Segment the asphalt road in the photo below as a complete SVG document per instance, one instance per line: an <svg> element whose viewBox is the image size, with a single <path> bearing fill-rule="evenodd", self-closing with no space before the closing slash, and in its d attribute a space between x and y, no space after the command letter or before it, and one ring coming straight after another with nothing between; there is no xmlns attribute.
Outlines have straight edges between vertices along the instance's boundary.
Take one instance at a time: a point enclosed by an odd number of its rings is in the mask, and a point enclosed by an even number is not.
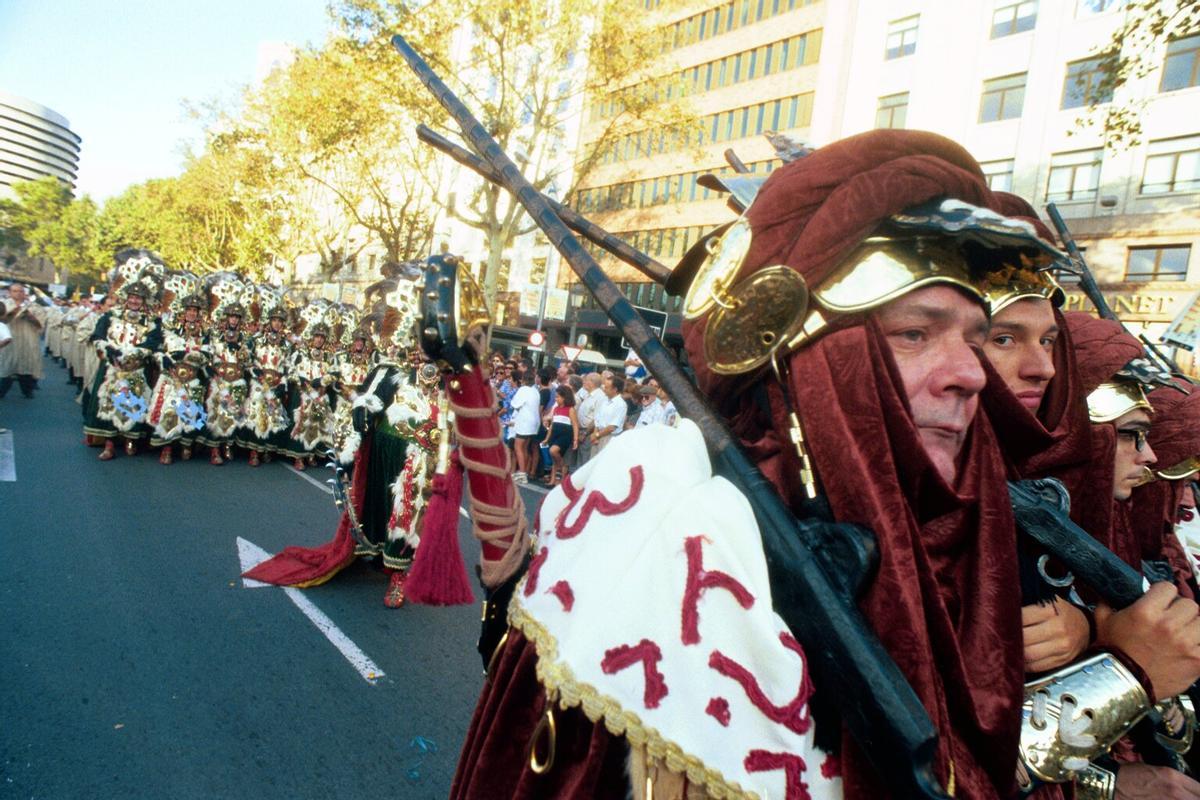
<svg viewBox="0 0 1200 800"><path fill-rule="evenodd" d="M81 441L80 414L62 368L49 362L36 400L24 401L15 386L0 406L0 473L0 798L445 798L481 681L481 665L474 650L479 607L386 609L381 602L387 578L368 564L354 564L328 584L301 592L385 675L370 683L280 588L245 588L239 578L238 536L272 553L289 544L316 545L331 538L338 517L329 494L277 462L252 470L244 460L217 468L200 459L163 467L151 453L102 463ZM468 566L476 562L479 550L461 518L459 534ZM530 514L542 496L526 489ZM308 474L323 481L323 469Z"/></svg>

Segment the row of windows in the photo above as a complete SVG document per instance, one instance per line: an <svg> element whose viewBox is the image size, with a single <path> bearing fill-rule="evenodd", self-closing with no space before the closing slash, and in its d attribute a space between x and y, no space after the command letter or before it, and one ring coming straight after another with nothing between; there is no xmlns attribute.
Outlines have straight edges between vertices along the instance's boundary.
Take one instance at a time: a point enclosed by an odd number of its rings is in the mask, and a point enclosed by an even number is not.
<svg viewBox="0 0 1200 800"><path fill-rule="evenodd" d="M1139 194L1147 196L1200 191L1200 135L1153 141L1149 143ZM1099 190L1103 153L1102 148L1052 154L1046 192L1046 202L1092 201L1096 199ZM1012 159L986 162L981 165L992 190L1012 191L1014 163Z"/></svg>
<svg viewBox="0 0 1200 800"><path fill-rule="evenodd" d="M798 8L814 4L817 0L731 0L716 7L688 17L666 27L663 45L663 53L708 39Z"/></svg>
<svg viewBox="0 0 1200 800"><path fill-rule="evenodd" d="M699 177L705 174L731 174L734 170L727 166L679 174L587 188L576 193L574 207L581 213L606 212L632 208L642 208L671 203L682 203L700 201L723 195L698 184ZM783 163L779 158L746 164L751 174L768 174Z"/></svg>
<svg viewBox="0 0 1200 800"><path fill-rule="evenodd" d="M682 147L722 142L768 132L808 126L811 121L813 96L811 92L795 96L702 116L691 132L644 131L616 140L601 157L601 164L615 163L644 156L673 151Z"/></svg>
<svg viewBox="0 0 1200 800"><path fill-rule="evenodd" d="M1200 85L1200 34L1173 39L1169 42L1164 62L1159 92L1175 91ZM1104 86L1099 59L1086 59L1068 65L1067 83L1064 87L1062 108L1079 107L1093 102L1104 103L1111 101L1111 87ZM1015 2L1001 1L993 13L990 38L995 39L1031 30L1036 26L1038 0L1022 0ZM910 55L916 52L920 15L916 15L889 22L885 41L884 58L890 60ZM1080 0L1076 12L1082 16L1115 10L1123 6L1123 0ZM1016 115L1020 115L1018 102Z"/></svg>
<svg viewBox="0 0 1200 800"><path fill-rule="evenodd" d="M1067 64L1060 104L1062 110L1082 107L1094 103L1106 103L1112 100L1112 86L1107 83L1098 58L1090 58ZM984 123L1018 118L1022 115L1028 72L984 80L977 121ZM1163 92L1200 85L1200 35L1174 41L1169 47L1162 82ZM875 128L904 128L909 94L905 92L879 98Z"/></svg>
<svg viewBox="0 0 1200 800"><path fill-rule="evenodd" d="M686 226L680 227L621 232L615 234L633 247L657 259L669 263L682 257L685 252L701 238L717 226ZM598 246L585 242L585 247L590 250L594 257L599 258L605 253Z"/></svg>
<svg viewBox="0 0 1200 800"><path fill-rule="evenodd" d="M650 100L656 103L670 100L677 96L689 96L817 63L820 55L822 30L818 29L684 69L675 75L630 87L611 93L590 107L589 116L591 120L600 120L620 114L634 99Z"/></svg>
<svg viewBox="0 0 1200 800"><path fill-rule="evenodd" d="M706 115L700 118L696 126L679 129L647 130L617 138L606 146L600 157L600 164L613 164L637 158L670 152L689 146L699 146L759 135L766 131L780 131L808 127L811 122L813 103L813 92L788 97Z"/></svg>

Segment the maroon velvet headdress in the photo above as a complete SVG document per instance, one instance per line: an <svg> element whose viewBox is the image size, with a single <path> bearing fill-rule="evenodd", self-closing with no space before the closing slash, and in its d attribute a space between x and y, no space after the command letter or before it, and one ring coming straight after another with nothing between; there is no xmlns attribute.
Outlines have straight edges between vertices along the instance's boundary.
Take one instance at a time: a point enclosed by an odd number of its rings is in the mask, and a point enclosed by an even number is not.
<svg viewBox="0 0 1200 800"><path fill-rule="evenodd" d="M864 524L877 534L880 568L859 605L923 703L942 736L935 768L945 784L953 773L959 798L1007 797L1013 782L1023 678L1015 532L1004 482L1004 465L989 420L978 414L964 449L957 486L947 486L925 454L889 347L874 321L860 316L787 356L790 385L819 479L836 519ZM940 136L920 131L875 131L831 144L772 173L748 212L753 238L741 275L779 263L800 271L810 286L819 285L854 247L891 215L925 200L947 197L998 210L1006 204L988 189L977 163L960 146ZM753 386L712 374L703 362L703 320L685 325L685 338L700 385L729 416L734 429L768 478L793 502L801 497L798 457L790 445L783 392L772 378ZM847 798L889 797L853 742L843 739L843 773Z"/></svg>

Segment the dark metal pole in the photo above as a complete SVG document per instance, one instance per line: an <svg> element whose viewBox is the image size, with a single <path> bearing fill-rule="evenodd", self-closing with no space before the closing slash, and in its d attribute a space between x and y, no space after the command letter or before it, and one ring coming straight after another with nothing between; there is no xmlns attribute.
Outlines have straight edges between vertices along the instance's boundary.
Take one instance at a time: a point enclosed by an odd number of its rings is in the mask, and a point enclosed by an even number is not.
<svg viewBox="0 0 1200 800"><path fill-rule="evenodd" d="M1059 236L1071 257L1073 263L1079 271L1080 286L1084 293L1093 303L1099 316L1106 319L1120 321L1103 296L1089 268L1055 204L1051 203L1045 208Z"/></svg>
<svg viewBox="0 0 1200 800"><path fill-rule="evenodd" d="M638 250L566 206L542 194L545 201L567 226L614 256L637 269L645 276L660 284L665 284L671 273L671 269ZM419 139L444 153L489 181L498 185L504 185L501 177L486 161L422 124L416 130Z"/></svg>
<svg viewBox="0 0 1200 800"><path fill-rule="evenodd" d="M948 798L932 769L938 734L921 703L846 592L844 574L836 587L814 553L822 541L833 550L842 532L853 535L854 527L796 519L769 482L747 457L732 435L636 311L468 109L399 34L391 41L424 85L458 124L470 146L493 167L499 184L514 195L580 277L647 366L673 398L678 408L699 427L713 456L715 470L740 489L752 505L759 526L770 579L774 608L805 648L822 692L838 710L860 747L899 797Z"/></svg>

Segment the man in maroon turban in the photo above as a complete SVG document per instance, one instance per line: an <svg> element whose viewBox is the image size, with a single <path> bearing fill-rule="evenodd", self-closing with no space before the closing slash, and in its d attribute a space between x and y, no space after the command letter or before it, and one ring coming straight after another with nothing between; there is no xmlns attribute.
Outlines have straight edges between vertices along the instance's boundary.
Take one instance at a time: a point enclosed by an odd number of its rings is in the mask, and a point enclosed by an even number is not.
<svg viewBox="0 0 1200 800"><path fill-rule="evenodd" d="M978 355L989 329L981 279L1002 250L1044 260L1053 249L1043 227L998 213L1005 202L989 190L978 164L959 146L933 133L877 130L835 143L772 173L742 218L712 242L685 301L685 341L699 382L768 479L797 512L818 492L837 521L863 524L876 534L880 564L858 601L861 610L923 704L940 736L933 762L936 777L956 798L1009 798L1014 791L1024 678L1017 548L1003 456L988 415L977 413L986 375ZM761 548L719 560L739 533L731 526L681 540L661 514L642 531L624 569L582 556L576 548L597 528L614 538L634 522L659 451L650 450L624 472L640 440L634 431L546 499L529 574L515 592L507 641L499 647L461 755L453 797L604 797L652 791L655 797L738 796L752 790L769 796L879 798L894 796L854 741L818 718L815 744L806 702L821 691L804 672L795 701L763 688L772 670L805 657L801 646L781 635L782 652L750 622L705 630L719 608L699 602L708 588L737 602L720 606L722 615L757 609L756 597L768 592ZM625 644L595 648L606 614L578 623L596 603L584 590L605 580L623 589L607 598L614 616L627 601L639 607ZM741 660L722 647L682 681L675 661L717 636L733 637ZM682 620L682 646L633 634L648 619ZM699 690L709 705L662 717L660 708ZM804 738L798 741L744 711L730 683L740 685L764 719ZM637 582L643 552L658 553L657 581ZM791 746L742 750L760 731ZM781 772L774 791L756 788L759 774ZM639 686L636 698L618 694Z"/></svg>

